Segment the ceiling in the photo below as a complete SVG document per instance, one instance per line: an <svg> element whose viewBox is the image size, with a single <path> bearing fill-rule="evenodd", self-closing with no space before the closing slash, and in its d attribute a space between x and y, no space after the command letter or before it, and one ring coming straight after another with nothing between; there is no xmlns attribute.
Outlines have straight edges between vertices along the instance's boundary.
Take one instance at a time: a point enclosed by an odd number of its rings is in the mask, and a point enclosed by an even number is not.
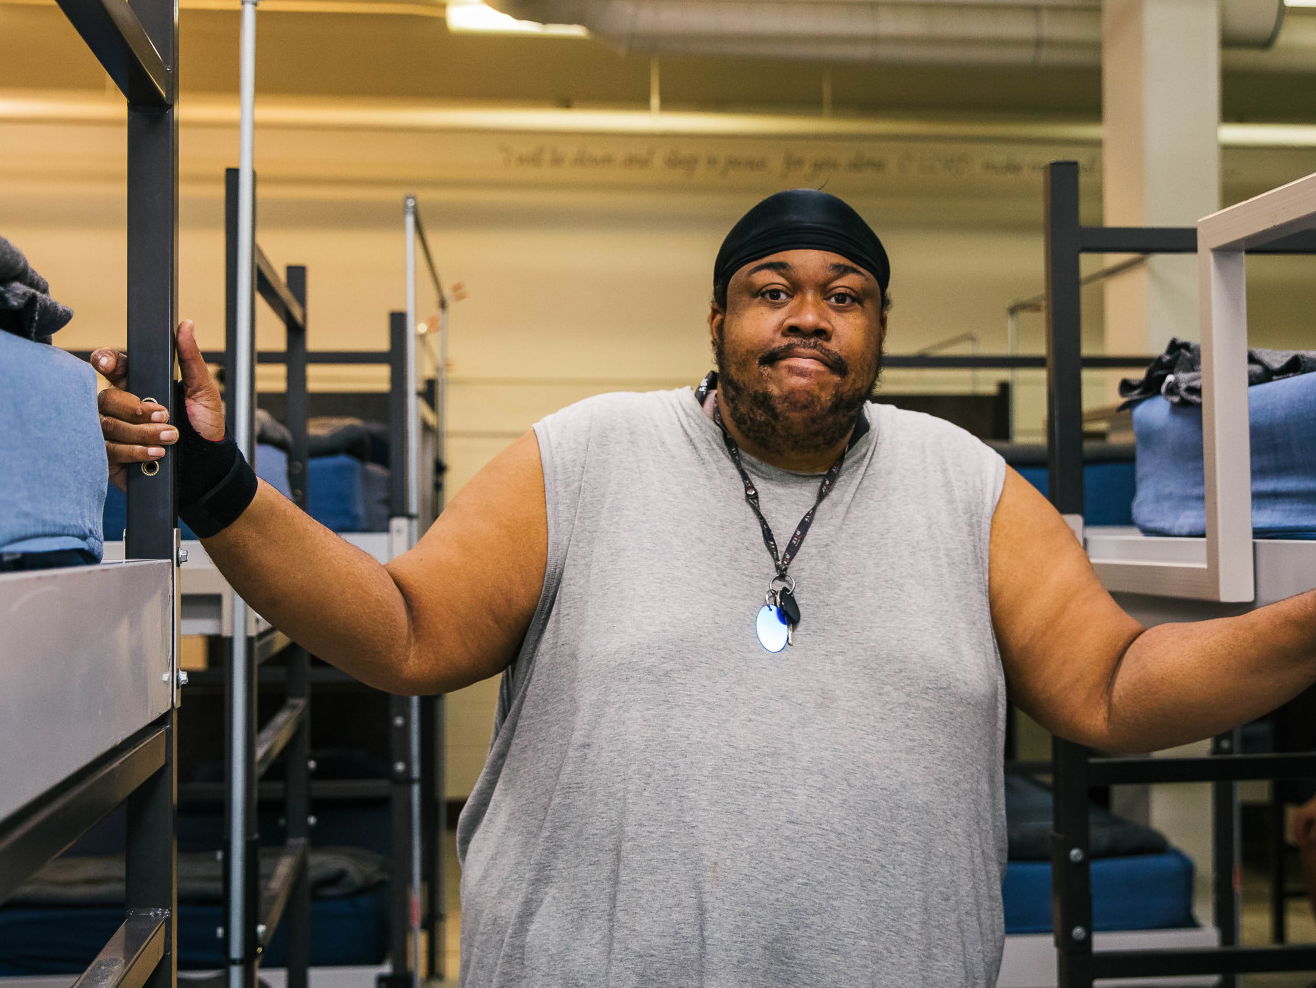
<svg viewBox="0 0 1316 988"><path fill-rule="evenodd" d="M1100 119L1100 72L1094 67L827 64L776 59L622 54L593 39L507 37L451 34L439 3L380 0L265 0L260 4L256 87L263 98L401 101L429 105L650 109L655 65L662 110L820 115L826 104L835 117L915 117L929 119L1018 119L1094 122ZM107 85L103 72L72 32L53 0L0 0L0 34L8 39L3 89L19 93L54 90L102 93ZM1316 123L1316 52L1307 71L1294 71L1291 50L1287 71L1266 71L1264 52L1225 60L1222 115L1226 122ZM182 97L237 98L238 4L213 0L183 0L180 27ZM1290 11L1278 46L1297 30L1316 27L1316 12Z"/></svg>

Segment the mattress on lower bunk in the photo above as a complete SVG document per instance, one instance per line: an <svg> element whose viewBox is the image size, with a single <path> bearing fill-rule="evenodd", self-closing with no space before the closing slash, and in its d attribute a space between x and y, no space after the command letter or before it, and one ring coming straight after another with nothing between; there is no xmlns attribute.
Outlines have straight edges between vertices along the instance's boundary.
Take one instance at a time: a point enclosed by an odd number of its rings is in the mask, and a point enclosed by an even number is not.
<svg viewBox="0 0 1316 988"><path fill-rule="evenodd" d="M96 402L96 377L89 364L56 347L0 331L0 419L11 424L0 441L0 492L5 508L0 513L0 567L23 568L34 559L50 564L99 561L102 553L101 507L107 487L107 465Z"/></svg>
<svg viewBox="0 0 1316 988"><path fill-rule="evenodd" d="M1197 926L1192 913L1194 868L1185 854L1169 846L1164 836L1153 829L1118 817L1095 805L1089 809L1089 856L1094 930L1100 931L1165 929ZM1052 799L1050 790L1034 781L1012 775L1006 779L1006 804L1009 857L1002 887L1006 934L1042 933L1052 931L1052 886L1049 853L1052 824Z"/></svg>
<svg viewBox="0 0 1316 988"><path fill-rule="evenodd" d="M1250 429L1254 536L1261 537L1316 538L1316 464L1311 438L1316 432L1316 374L1304 374L1247 388ZM1133 506L1133 522L1147 535L1201 537L1204 533L1204 479L1201 406L1172 403L1162 396L1141 401L1132 411L1137 447L1137 492Z"/></svg>
<svg viewBox="0 0 1316 988"><path fill-rule="evenodd" d="M64 857L53 862L14 894L10 904L0 909L0 975L71 973L84 970L123 920L123 857ZM386 862L382 856L356 847L312 849L309 865L312 905L311 964L316 966L377 964L387 951L388 903ZM225 966L223 942L215 937L215 929L224 925L221 868L213 852L179 854L179 964L184 969L211 969ZM262 960L273 967L283 965L286 951L285 935L278 930ZM262 854L262 878L268 878L276 859Z"/></svg>
<svg viewBox="0 0 1316 988"><path fill-rule="evenodd" d="M389 470L372 463L367 463L347 454L312 457L309 461L308 502L309 514L335 532L387 531L389 514L388 493ZM288 455L276 446L261 443L256 446L256 473L264 480L287 497L292 496L288 478ZM105 498L103 529L115 539L121 538L126 522L126 503L123 493L112 487ZM179 523L182 537L188 539L196 538L187 525Z"/></svg>

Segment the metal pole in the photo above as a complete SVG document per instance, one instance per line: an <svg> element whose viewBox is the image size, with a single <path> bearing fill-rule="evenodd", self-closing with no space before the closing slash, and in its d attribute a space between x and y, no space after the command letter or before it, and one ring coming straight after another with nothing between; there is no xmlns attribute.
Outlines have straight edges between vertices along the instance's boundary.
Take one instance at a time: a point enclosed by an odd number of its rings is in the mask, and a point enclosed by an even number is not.
<svg viewBox="0 0 1316 988"><path fill-rule="evenodd" d="M440 337L439 366L437 370L437 389L436 414L437 418L436 445L437 459L446 473L447 456L446 449L446 418L447 374L449 347L449 325L448 300L445 296L441 301L439 317ZM442 512L446 501L446 486L443 476L440 476L435 495L436 500L434 511L435 516Z"/></svg>
<svg viewBox="0 0 1316 988"><path fill-rule="evenodd" d="M416 294L416 244L417 232L416 197L408 195L404 200L406 294L405 381L407 400L405 413L407 462L409 466L406 495L406 516L411 520L410 544L414 544L416 537L416 520L418 516L418 471L414 468L419 462L419 409L415 399L417 376L416 336L418 324Z"/></svg>
<svg viewBox="0 0 1316 988"><path fill-rule="evenodd" d="M248 607L235 592L232 601L229 725L230 810L228 816L226 883L230 894L227 904L228 988L248 988L255 983L253 894L254 862L247 859L255 852L255 841L248 841L254 822L249 792L253 791L252 664L248 636ZM254 108L256 0L241 0L240 113L234 332L231 349L232 380L228 382L232 429L237 446L250 462L253 454L254 270Z"/></svg>

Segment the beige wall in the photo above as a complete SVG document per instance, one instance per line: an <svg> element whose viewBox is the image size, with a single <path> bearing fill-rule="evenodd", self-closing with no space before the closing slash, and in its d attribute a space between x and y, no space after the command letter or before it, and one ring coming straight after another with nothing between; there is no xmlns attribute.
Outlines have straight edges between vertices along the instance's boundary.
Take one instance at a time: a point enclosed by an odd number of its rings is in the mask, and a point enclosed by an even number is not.
<svg viewBox="0 0 1316 988"><path fill-rule="evenodd" d="M308 265L312 345L324 348L383 347L389 310L403 306L401 197L416 192L443 275L467 291L451 316L450 492L542 414L596 391L675 386L695 381L710 365L705 319L712 257L725 230L755 199L783 187L817 183L852 200L880 231L894 260L891 352L908 352L958 333L977 332L982 353L1005 352L1005 306L1042 288L1041 165L1054 157L1078 157L1089 170L1088 209L1097 216L1096 148L1091 145L875 139L563 136L366 128L260 127L258 241L273 261ZM124 340L123 128L114 113L97 110L80 123L0 123L0 232L20 245L78 315L57 341L71 349ZM223 336L222 168L237 158L234 128L183 117L179 314L198 320L204 345L220 347ZM1271 260L1256 265L1257 340L1275 345L1311 345L1312 288L1301 262ZM452 697L450 794L468 793L487 745L495 685L489 682ZM1233 152L1232 191L1246 195L1316 168L1311 152ZM1041 375L1021 377L1020 426L1034 435L1040 427ZM888 389L967 388L969 374L931 377L892 372ZM382 377L340 370L317 377L321 387L368 386ZM1021 350L1041 351L1041 317L1021 318ZM1100 324L1090 319L1088 346L1100 348ZM279 342L262 321L262 345Z"/></svg>

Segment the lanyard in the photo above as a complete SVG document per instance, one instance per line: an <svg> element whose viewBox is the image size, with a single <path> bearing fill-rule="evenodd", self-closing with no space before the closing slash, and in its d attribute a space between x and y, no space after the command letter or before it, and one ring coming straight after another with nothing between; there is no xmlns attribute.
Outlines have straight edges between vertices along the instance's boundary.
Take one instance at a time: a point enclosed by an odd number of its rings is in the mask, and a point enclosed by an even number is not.
<svg viewBox="0 0 1316 988"><path fill-rule="evenodd" d="M777 543L770 526L760 508L758 490L744 468L739 447L725 426L719 408L714 405L714 420L721 431L724 443L744 485L746 499L761 525L764 543L772 557L776 570L776 579L784 581L790 564L797 554L810 527L817 508L832 489L841 470L845 456L845 450L841 453L822 477L815 502L801 519L787 544L785 552L779 554Z"/></svg>

